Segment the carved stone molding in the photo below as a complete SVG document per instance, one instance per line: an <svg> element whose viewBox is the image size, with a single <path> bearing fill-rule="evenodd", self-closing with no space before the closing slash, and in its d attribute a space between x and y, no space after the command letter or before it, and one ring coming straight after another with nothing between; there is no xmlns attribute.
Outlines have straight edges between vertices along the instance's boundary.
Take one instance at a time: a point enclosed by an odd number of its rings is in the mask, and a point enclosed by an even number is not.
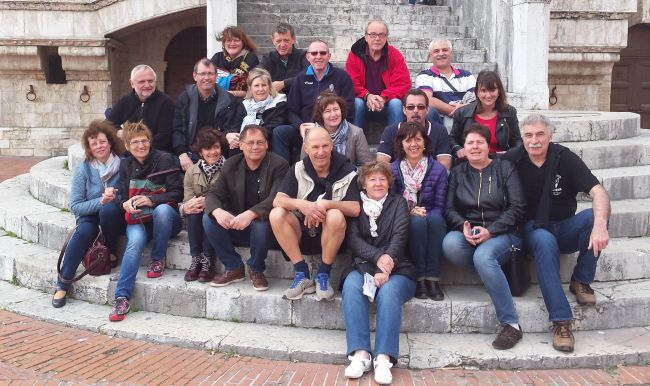
<svg viewBox="0 0 650 386"><path fill-rule="evenodd" d="M25 10L48 11L92 11L100 9L120 1L120 0L85 0L80 1L56 1L48 2L26 1L0 1L0 10Z"/></svg>

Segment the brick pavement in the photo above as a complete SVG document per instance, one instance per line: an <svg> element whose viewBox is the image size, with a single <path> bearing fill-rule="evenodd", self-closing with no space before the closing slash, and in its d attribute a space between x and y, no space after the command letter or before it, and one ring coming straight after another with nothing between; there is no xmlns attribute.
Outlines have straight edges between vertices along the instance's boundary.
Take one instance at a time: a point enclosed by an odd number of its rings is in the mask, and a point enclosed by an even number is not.
<svg viewBox="0 0 650 386"><path fill-rule="evenodd" d="M12 384L142 384L179 385L183 384L230 385L374 385L370 374L357 381L347 381L343 375L344 366L338 365L277 361L197 350L114 337L43 322L0 310L0 386ZM650 367L630 367L609 369L531 370L519 371L449 369L429 370L394 369L394 385L583 385L606 384L650 384Z"/></svg>
<svg viewBox="0 0 650 386"><path fill-rule="evenodd" d="M13 177L17 175L23 174L29 172L29 169L35 164L49 157L22 157L4 156L0 156L0 182Z"/></svg>

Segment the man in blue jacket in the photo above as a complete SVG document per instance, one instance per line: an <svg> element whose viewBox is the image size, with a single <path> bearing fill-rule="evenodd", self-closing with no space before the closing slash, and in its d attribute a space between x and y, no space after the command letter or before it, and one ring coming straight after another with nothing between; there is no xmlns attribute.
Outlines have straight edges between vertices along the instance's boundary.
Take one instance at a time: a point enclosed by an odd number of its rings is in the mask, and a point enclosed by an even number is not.
<svg viewBox="0 0 650 386"><path fill-rule="evenodd" d="M314 40L307 49L307 59L310 64L306 71L297 75L288 97L288 119L291 125L283 125L275 128L272 135L272 151L281 156L290 162L291 156L291 149L299 145L302 141L305 130L313 126L312 119L312 112L315 101L321 92L326 91L334 92L346 100L347 110L347 118L350 122L354 116L354 88L350 77L345 71L336 67L329 63L331 56L327 43L320 40Z"/></svg>

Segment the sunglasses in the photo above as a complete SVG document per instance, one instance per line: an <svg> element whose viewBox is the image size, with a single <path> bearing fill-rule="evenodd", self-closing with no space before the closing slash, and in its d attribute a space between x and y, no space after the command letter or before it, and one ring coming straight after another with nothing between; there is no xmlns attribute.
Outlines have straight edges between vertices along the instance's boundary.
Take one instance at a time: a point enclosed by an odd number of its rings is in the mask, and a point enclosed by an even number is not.
<svg viewBox="0 0 650 386"><path fill-rule="evenodd" d="M411 111L415 110L415 109L419 110L423 110L422 111L427 109L427 106L423 104L419 104L417 105L407 105L405 106L406 110Z"/></svg>
<svg viewBox="0 0 650 386"><path fill-rule="evenodd" d="M318 55L322 56L326 56L328 53L328 51L312 51L308 53L312 56L318 56Z"/></svg>

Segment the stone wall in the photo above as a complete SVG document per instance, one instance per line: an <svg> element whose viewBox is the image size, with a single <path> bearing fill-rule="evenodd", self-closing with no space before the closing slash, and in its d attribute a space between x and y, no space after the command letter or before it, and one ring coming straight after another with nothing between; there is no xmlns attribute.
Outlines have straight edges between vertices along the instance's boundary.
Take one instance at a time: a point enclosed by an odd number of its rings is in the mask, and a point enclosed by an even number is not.
<svg viewBox="0 0 650 386"><path fill-rule="evenodd" d="M551 108L565 110L585 110L610 111L611 73L613 64L618 61L620 50L627 45L628 17L636 13L637 0L552 0L551 7L549 54L549 88L558 101Z"/></svg>
<svg viewBox="0 0 650 386"><path fill-rule="evenodd" d="M637 7L637 11L634 15L630 17L629 21L630 27L637 24L644 23L650 23L650 0L638 0Z"/></svg>

